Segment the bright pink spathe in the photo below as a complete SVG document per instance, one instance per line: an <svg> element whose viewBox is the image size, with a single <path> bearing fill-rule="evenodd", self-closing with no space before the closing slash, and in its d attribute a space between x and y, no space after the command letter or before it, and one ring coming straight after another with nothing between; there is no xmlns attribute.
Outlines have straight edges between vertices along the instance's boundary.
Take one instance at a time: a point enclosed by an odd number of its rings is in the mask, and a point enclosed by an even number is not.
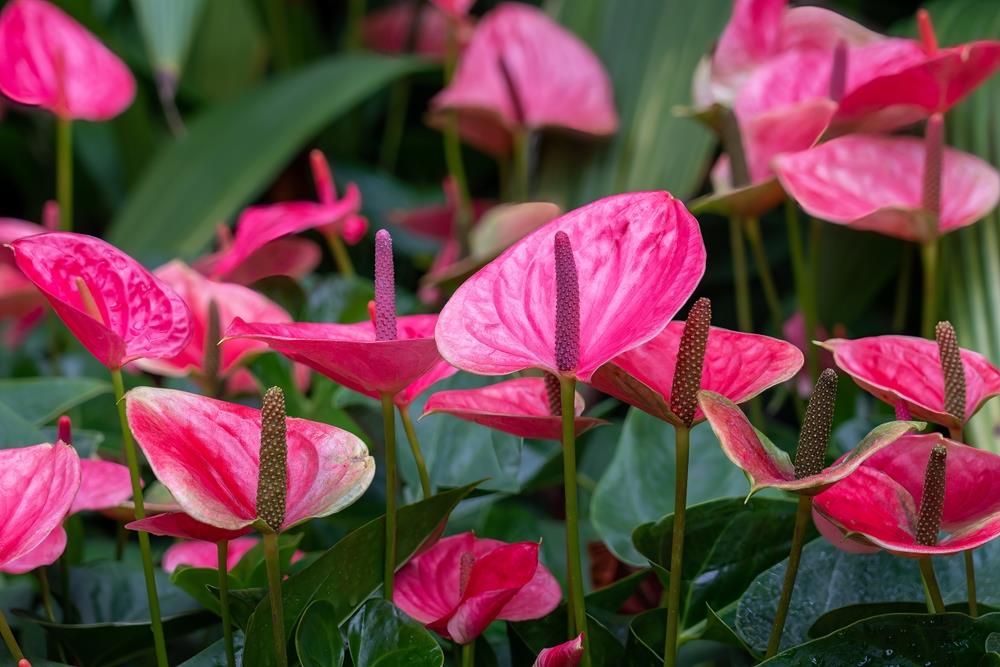
<svg viewBox="0 0 1000 667"><path fill-rule="evenodd" d="M814 509L846 538L865 547L878 547L902 556L945 555L978 547L1000 536L1000 456L947 439L939 434L905 436L870 458L850 476L814 498ZM925 470L932 450L937 444L947 448L944 507L940 527L947 534L935 547L918 544L915 537L917 516L923 492Z"/></svg>
<svg viewBox="0 0 1000 667"><path fill-rule="evenodd" d="M192 336L191 316L186 304L177 294L129 256L96 237L66 232L53 232L19 239L11 244L17 266L46 297L58 315L77 338L102 364L114 370L138 358L167 358L176 356L186 347ZM88 302L88 291L97 312L93 312Z"/></svg>
<svg viewBox="0 0 1000 667"><path fill-rule="evenodd" d="M267 277L278 275L299 279L313 272L321 260L321 249L311 240L295 237L283 237L267 243L252 252L239 261L223 263L224 272L216 269L228 255L233 245L232 231L225 225L221 225L217 228L218 250L194 260L193 268L214 280L249 285Z"/></svg>
<svg viewBox="0 0 1000 667"><path fill-rule="evenodd" d="M562 596L559 584L547 569L538 562L539 544L531 542L508 544L496 540L476 538L472 532L440 539L436 544L407 563L397 574L393 602L410 616L446 638L462 645L474 641L493 620L519 621L540 618L557 608Z"/></svg>
<svg viewBox="0 0 1000 667"><path fill-rule="evenodd" d="M438 347L444 359L462 370L485 375L508 374L533 367L559 375L555 357L556 311L556 282L553 240L559 231L569 238L579 278L579 362L571 374L586 383L601 365L660 334L695 289L705 269L705 252L698 224L681 203L665 192L644 192L612 196L567 213L522 239L465 282L442 309L435 333Z"/></svg>
<svg viewBox="0 0 1000 667"><path fill-rule="evenodd" d="M102 121L116 116L130 105L135 95L135 80L123 62L86 29L60 9L45 0L12 0L0 14L0 92L19 103L42 107L63 118Z"/></svg>
<svg viewBox="0 0 1000 667"><path fill-rule="evenodd" d="M459 131L465 141L491 154L503 155L509 152L514 134L527 130L557 128L597 136L613 135L618 126L611 82L602 64L585 44L538 9L522 3L502 3L482 18L460 60L453 81L431 101L431 122L437 125L446 123L449 112L458 114Z"/></svg>
<svg viewBox="0 0 1000 667"><path fill-rule="evenodd" d="M143 387L131 390L126 396L127 414L130 427L158 479L169 489L183 511L198 521L227 530L237 530L252 525L257 518L256 497L258 480L261 419L260 410L179 391ZM333 514L357 500L369 486L374 474L374 463L362 441L354 435L332 426L301 419L288 418L287 423L287 501L283 530L310 518Z"/></svg>
<svg viewBox="0 0 1000 667"><path fill-rule="evenodd" d="M583 632L580 635L568 641L553 647L543 649L539 654L534 664L534 667L576 667L582 658L584 652L583 639Z"/></svg>
<svg viewBox="0 0 1000 667"><path fill-rule="evenodd" d="M700 388L717 393L736 403L745 402L770 387L793 378L803 364L803 354L794 344L762 335L741 333L711 326L707 342ZM677 419L669 409L679 346L684 327L684 321L673 321L655 338L616 357L594 374L591 384L598 389L665 421L677 424ZM697 423L705 418L700 408L694 416Z"/></svg>

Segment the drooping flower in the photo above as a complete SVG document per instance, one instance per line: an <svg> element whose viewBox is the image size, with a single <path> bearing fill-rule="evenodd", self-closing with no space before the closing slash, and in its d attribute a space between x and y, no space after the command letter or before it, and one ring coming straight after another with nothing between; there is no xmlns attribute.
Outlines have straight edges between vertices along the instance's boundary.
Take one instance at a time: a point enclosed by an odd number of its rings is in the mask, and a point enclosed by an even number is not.
<svg viewBox="0 0 1000 667"><path fill-rule="evenodd" d="M711 326L708 336L701 377L701 388L723 396L736 403L744 403L768 388L792 378L803 365L803 353L789 342L761 335L741 333ZM597 370L591 382L594 387L667 422L679 424L671 409L671 396L680 342L685 322L673 321L655 338L618 356ZM705 419L700 408L693 417L696 423Z"/></svg>
<svg viewBox="0 0 1000 667"><path fill-rule="evenodd" d="M135 94L135 80L124 63L87 30L60 9L44 0L12 0L0 14L0 92L20 103L44 108L63 118L102 121L116 116L131 104Z"/></svg>
<svg viewBox="0 0 1000 667"><path fill-rule="evenodd" d="M491 154L504 155L510 151L514 134L530 130L557 128L602 137L614 133L618 125L611 82L601 63L585 44L538 9L521 3L504 3L484 15L460 59L452 83L432 100L430 122L437 125L445 123L449 114L458 114L459 132L465 141Z"/></svg>
<svg viewBox="0 0 1000 667"><path fill-rule="evenodd" d="M462 645L474 641L493 620L528 620L542 617L557 607L562 596L559 584L544 566L538 562L539 544L531 542L508 544L496 540L476 538L473 533L468 532L442 539L407 563L397 574L393 602L410 616L444 637Z"/></svg>
<svg viewBox="0 0 1000 667"><path fill-rule="evenodd" d="M474 23L468 16L453 17L435 3L418 3L411 0L404 0L371 12L366 17L364 27L364 43L373 50L382 53L397 54L410 52L439 61L444 60L448 52L449 31L457 30L457 45L462 48L471 36Z"/></svg>
<svg viewBox="0 0 1000 667"><path fill-rule="evenodd" d="M127 415L131 429L158 479L169 489L184 512L200 522L228 530L240 530L263 518L258 516L256 497L261 468L261 410L178 391L143 387L131 390L126 396ZM308 519L335 513L357 500L370 484L374 474L374 463L362 441L355 436L335 427L302 419L288 418L287 423L287 480L284 518L273 530L282 530Z"/></svg>
<svg viewBox="0 0 1000 667"><path fill-rule="evenodd" d="M90 236L65 232L52 232L19 239L11 243L17 266L46 297L58 315L77 338L101 363L113 370L139 358L167 358L176 356L185 348L193 335L189 309L178 295L129 256L104 241Z"/></svg>
<svg viewBox="0 0 1000 667"><path fill-rule="evenodd" d="M1000 456L950 440L938 434L905 436L868 459L853 474L814 498L814 507L819 515L830 522L849 543L855 543L862 548L881 548L901 556L914 557L951 554L980 546L1000 536Z"/></svg>
<svg viewBox="0 0 1000 667"><path fill-rule="evenodd" d="M689 297L703 274L706 255L697 222L680 202L664 191L612 196L569 212L522 239L464 283L445 306L436 326L437 345L444 359L462 370L485 375L508 374L534 367L555 375L571 375L587 383L601 365L658 335ZM579 321L577 358L565 360L571 368L559 368L556 358L557 299L556 260L552 248L553 238L565 234L566 259L575 262L580 284L575 310Z"/></svg>
<svg viewBox="0 0 1000 667"><path fill-rule="evenodd" d="M444 413L524 438L546 439L560 441L562 436L562 422L558 383L553 389L544 377L521 377L478 388L440 391L429 396L425 404L423 416L440 413ZM576 393L574 428L577 436L595 427L607 423L600 419L582 416L584 405L583 397Z"/></svg>
<svg viewBox="0 0 1000 667"><path fill-rule="evenodd" d="M286 276L296 279L300 279L314 271L321 259L321 249L312 241L304 238L290 237L280 238L265 244L237 262L229 262L225 272L217 270L221 261L227 257L233 244L232 233L227 225L221 225L217 228L218 250L194 260L193 267L213 280L250 285L262 279L273 276Z"/></svg>
<svg viewBox="0 0 1000 667"><path fill-rule="evenodd" d="M534 667L576 667L579 663L584 653L583 632L580 635L568 641L553 647L543 649L539 654L534 664Z"/></svg>

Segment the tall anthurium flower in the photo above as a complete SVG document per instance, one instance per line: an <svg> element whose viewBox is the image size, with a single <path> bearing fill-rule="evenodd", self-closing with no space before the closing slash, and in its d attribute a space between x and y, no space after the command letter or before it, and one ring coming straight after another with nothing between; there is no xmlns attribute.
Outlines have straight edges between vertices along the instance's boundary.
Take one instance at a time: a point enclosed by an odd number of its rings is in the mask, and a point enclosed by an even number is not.
<svg viewBox="0 0 1000 667"><path fill-rule="evenodd" d="M521 377L478 388L440 391L429 396L424 406L424 416L443 413L524 438L546 439L559 441L562 437L562 422L558 380L548 377ZM594 427L607 423L603 420L582 416L585 407L582 396L575 394L574 430L577 437Z"/></svg>
<svg viewBox="0 0 1000 667"><path fill-rule="evenodd" d="M135 80L125 65L92 34L56 6L44 0L12 0L0 14L0 92L20 103L44 108L63 118L96 121L106 120L116 116L131 104L135 94Z"/></svg>
<svg viewBox="0 0 1000 667"><path fill-rule="evenodd" d="M805 362L802 352L792 343L761 335L741 333L711 326L709 330L699 388L722 395L735 403L744 403L768 388L793 378ZM598 369L590 382L594 387L667 422L677 425L681 422L671 410L671 397L680 344L685 325L684 321L673 321L657 336L644 344L623 353ZM700 407L694 414L694 424L704 420L705 416Z"/></svg>
<svg viewBox="0 0 1000 667"><path fill-rule="evenodd" d="M11 244L18 269L43 293L58 315L77 338L102 364L113 370L119 369L126 363L142 358L168 358L176 356L188 345L193 333L190 312L184 302L176 293L130 257L102 240L86 235L62 232L53 232L18 239Z"/></svg>
<svg viewBox="0 0 1000 667"><path fill-rule="evenodd" d="M534 667L575 667L579 664L584 652L583 633L568 641L553 647L543 649L539 654L534 664Z"/></svg>
<svg viewBox="0 0 1000 667"><path fill-rule="evenodd" d="M531 542L508 544L496 540L476 538L472 532L442 538L430 548L412 559L398 573L393 602L410 616L444 637L462 645L469 645L495 620L519 621L539 618L554 610L562 599L562 592L555 578L538 560L539 544Z"/></svg>
<svg viewBox="0 0 1000 667"><path fill-rule="evenodd" d="M502 3L482 18L460 60L452 82L431 101L430 123L440 126L446 124L449 114L457 114L459 131L465 141L493 155L507 155L517 135L533 130L555 128L596 136L606 136L614 133L618 125L611 82L601 63L585 44L538 9L521 3Z"/></svg>

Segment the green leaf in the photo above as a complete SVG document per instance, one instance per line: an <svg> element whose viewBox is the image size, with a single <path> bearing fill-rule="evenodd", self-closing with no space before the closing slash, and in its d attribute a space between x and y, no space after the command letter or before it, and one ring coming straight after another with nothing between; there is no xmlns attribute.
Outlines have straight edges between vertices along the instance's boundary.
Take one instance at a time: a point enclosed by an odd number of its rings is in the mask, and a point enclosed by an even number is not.
<svg viewBox="0 0 1000 667"><path fill-rule="evenodd" d="M33 378L6 379L0 380L0 402L23 419L37 427L44 425L72 408L97 396L111 391L110 383L88 378L61 378L35 377Z"/></svg>
<svg viewBox="0 0 1000 667"><path fill-rule="evenodd" d="M860 621L834 633L787 650L761 664L770 667L816 664L830 664L831 657L835 656L836 664L853 665L884 664L913 666L932 665L974 665L987 654L985 643L991 633L1000 631L1000 614L994 613L973 619L961 613L934 614L889 614Z"/></svg>
<svg viewBox="0 0 1000 667"><path fill-rule="evenodd" d="M687 509L682 576L687 591L682 598L685 602L681 626L685 628L705 618L707 604L715 608L722 608L736 600L759 573L786 558L791 546L797 502L789 499L754 498L745 503L742 498L712 500ZM638 551L650 561L665 570L669 569L674 518L672 514L657 522L640 525L633 533L633 541Z"/></svg>
<svg viewBox="0 0 1000 667"><path fill-rule="evenodd" d="M224 640L220 639L186 661L180 664L178 667L228 667L226 654ZM237 665L246 664L242 662L242 653L244 641L244 634L237 631L234 635L234 646L236 653Z"/></svg>
<svg viewBox="0 0 1000 667"><path fill-rule="evenodd" d="M0 449L15 447L46 442L45 433L33 424L24 418L0 401Z"/></svg>
<svg viewBox="0 0 1000 667"><path fill-rule="evenodd" d="M326 600L335 609L330 620L340 626L382 585L382 563L385 546L385 516L368 523L346 536L306 568L288 578L282 587L286 633L287 637L307 607L316 600ZM397 515L397 555L399 565L405 563L434 532L442 526L453 509L477 484L471 484L439 494L419 503L401 508ZM275 664L269 599L259 604L250 621L246 649L246 664L263 667Z"/></svg>
<svg viewBox="0 0 1000 667"><path fill-rule="evenodd" d="M634 408L629 411L612 463L597 484L591 504L591 520L602 539L618 558L634 565L646 565L646 560L632 545L632 531L641 524L656 520L673 512L673 489L675 480L674 427ZM688 505L721 497L745 495L747 483L741 471L726 459L711 429L704 424L692 429L688 487Z"/></svg>
<svg viewBox="0 0 1000 667"><path fill-rule="evenodd" d="M338 626L334 621L336 609L328 601L316 601L307 607L296 631L295 643L298 656L303 667L340 667L344 659L344 643Z"/></svg>
<svg viewBox="0 0 1000 667"><path fill-rule="evenodd" d="M252 0L212 0L206 3L195 34L182 81L181 92L183 96L193 96L209 102L228 100L241 93L260 79L266 72L268 53L267 38L259 9Z"/></svg>
<svg viewBox="0 0 1000 667"><path fill-rule="evenodd" d="M512 652L515 659L514 664L532 664L536 656L542 649L558 645L567 640L568 620L567 609L565 603L544 618L508 624L508 632L512 639L517 639L516 643L512 641ZM610 667L622 664L623 648L620 642L602 622L588 613L587 624L592 663L593 667Z"/></svg>
<svg viewBox="0 0 1000 667"><path fill-rule="evenodd" d="M399 77L420 67L419 61L367 55L346 55L329 58L282 76L228 102L213 107L190 123L186 135L165 148L157 157L110 226L108 240L130 254L149 259L163 259L174 256L192 257L202 251L212 238L216 224L232 216L261 192L302 146L326 124Z"/></svg>
<svg viewBox="0 0 1000 667"><path fill-rule="evenodd" d="M155 0L132 0L132 4L138 24L156 70L169 73L176 79L182 72L192 38L205 4L205 0L175 0L165 3Z"/></svg>
<svg viewBox="0 0 1000 667"><path fill-rule="evenodd" d="M434 637L423 625L412 619L388 601L376 599L368 601L351 620L348 629L348 638L351 656L355 667L388 667L392 665L403 665L415 667L440 667L444 661L443 651ZM333 661L323 661L322 666L333 665Z"/></svg>
<svg viewBox="0 0 1000 667"><path fill-rule="evenodd" d="M824 636L846 627L854 623L868 618L890 614L918 614L927 613L927 603L911 602L889 602L851 605L833 610L821 616L808 630L808 637L812 639ZM946 605L946 611L968 614L968 606L966 602L958 602ZM993 608L979 603L977 611L981 615L998 611Z"/></svg>

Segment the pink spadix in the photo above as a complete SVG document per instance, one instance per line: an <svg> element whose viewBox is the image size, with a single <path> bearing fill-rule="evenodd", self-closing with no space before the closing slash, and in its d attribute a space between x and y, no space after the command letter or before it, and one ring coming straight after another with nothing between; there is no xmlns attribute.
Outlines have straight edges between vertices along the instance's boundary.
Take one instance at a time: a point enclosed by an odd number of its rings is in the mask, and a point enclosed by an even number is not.
<svg viewBox="0 0 1000 667"><path fill-rule="evenodd" d="M554 242L556 290L555 349L556 367L560 372L574 371L578 367L580 343L580 302L578 276L571 243L569 238L565 232L556 232Z"/></svg>
<svg viewBox="0 0 1000 667"><path fill-rule="evenodd" d="M375 314L374 321L377 341L391 341L397 339L394 275L394 265L392 253L392 239L387 230L383 229L376 232L375 247Z"/></svg>

